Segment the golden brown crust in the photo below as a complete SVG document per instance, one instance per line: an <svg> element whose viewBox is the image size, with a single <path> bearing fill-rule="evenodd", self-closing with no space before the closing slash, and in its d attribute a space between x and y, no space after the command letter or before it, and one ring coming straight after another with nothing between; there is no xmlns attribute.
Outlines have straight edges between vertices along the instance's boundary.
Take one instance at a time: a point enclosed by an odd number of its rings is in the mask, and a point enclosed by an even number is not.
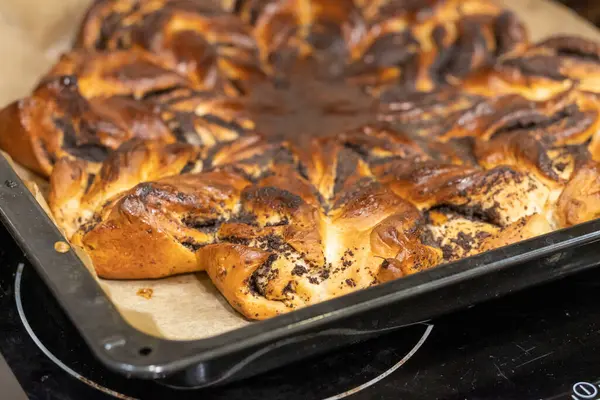
<svg viewBox="0 0 600 400"><path fill-rule="evenodd" d="M83 225L89 222L96 210L116 195L133 187L142 182L156 180L163 177L180 173L186 167L190 169L201 170L203 164L198 160L198 150L192 146L179 144L164 144L148 141L134 140L125 144L107 158L97 173L91 173L87 161L62 158L56 165L51 178L51 190L49 194L49 202L53 213L59 224L69 238Z"/></svg>
<svg viewBox="0 0 600 400"><path fill-rule="evenodd" d="M478 252L483 252L491 250L538 236L551 232L552 228L550 224L546 218L539 214L535 214L528 217L525 217L485 239L478 249Z"/></svg>
<svg viewBox="0 0 600 400"><path fill-rule="evenodd" d="M441 208L429 212L428 216L429 222L428 229L431 234L431 238L442 250L444 261L453 261L524 240L551 232L552 228L546 217L538 213L523 217L516 221L503 227L469 216L462 215L449 208Z"/></svg>
<svg viewBox="0 0 600 400"><path fill-rule="evenodd" d="M226 172L209 172L197 174L184 175L175 180L166 178L150 183L142 183L114 197L101 207L86 225L75 234L72 240L87 251L99 276L114 279L162 278L166 276L199 270L194 251L199 247L214 240L215 233L212 228L220 218L226 219L230 217L247 181L239 176Z"/></svg>
<svg viewBox="0 0 600 400"><path fill-rule="evenodd" d="M215 1L197 2L186 0L154 0L150 1L126 1L116 6L112 6L110 1L99 1L88 14L83 23L76 46L90 51L105 50L142 49L157 56L162 63L188 79L188 84L196 89L225 90L230 94L236 94L235 82L249 79L254 74L261 74L258 68L256 48L248 28Z"/></svg>
<svg viewBox="0 0 600 400"><path fill-rule="evenodd" d="M47 79L64 76L71 76L77 79L79 91L86 98L120 96L129 96L139 99L153 92L158 92L171 89L191 86L191 82L184 76L170 69L171 65L152 53L136 49L131 49L126 51L101 52L93 51L74 51L64 54L47 75Z"/></svg>
<svg viewBox="0 0 600 400"><path fill-rule="evenodd" d="M589 161L585 163L577 166L570 180L561 194L557 202L557 218L561 227L567 227L595 219L600 216L600 166L597 162Z"/></svg>
<svg viewBox="0 0 600 400"><path fill-rule="evenodd" d="M37 125L31 120L41 113L39 102L32 98L15 101L3 109L0 113L0 147L16 160L22 165L44 176L48 176L52 170L55 158L46 154L45 148L40 141L36 141L33 137L32 125ZM40 132L46 131L47 124L41 122L37 130ZM52 132L51 135L56 133Z"/></svg>
<svg viewBox="0 0 600 400"><path fill-rule="evenodd" d="M515 93L534 100L544 100L574 87L585 92L600 93L600 46L596 43L583 38L567 36L556 36L532 45L524 51L514 54L505 58L491 67L473 75L465 80L462 84L465 90L471 93L491 96L499 94Z"/></svg>
<svg viewBox="0 0 600 400"><path fill-rule="evenodd" d="M487 0L341 0L268 0L195 2L191 0L100 1L92 6L83 23L74 50L63 57L31 96L0 113L0 146L26 165L51 176L50 205L58 223L73 243L87 251L100 277L111 279L154 278L205 270L226 299L247 318L263 319L545 233L600 216L600 202L595 200L600 155L599 46L583 39L559 37L531 45L520 20ZM88 145L102 148L102 156L90 160ZM71 131L77 140L64 140Z"/></svg>
<svg viewBox="0 0 600 400"><path fill-rule="evenodd" d="M163 121L154 106L119 97L85 99L80 93L76 79L70 76L58 76L46 79L38 86L30 97L15 102L0 112L0 146L18 162L45 176L50 174L56 162L63 157L89 161L90 168L97 169L110 150L133 138L174 142L174 136Z"/></svg>

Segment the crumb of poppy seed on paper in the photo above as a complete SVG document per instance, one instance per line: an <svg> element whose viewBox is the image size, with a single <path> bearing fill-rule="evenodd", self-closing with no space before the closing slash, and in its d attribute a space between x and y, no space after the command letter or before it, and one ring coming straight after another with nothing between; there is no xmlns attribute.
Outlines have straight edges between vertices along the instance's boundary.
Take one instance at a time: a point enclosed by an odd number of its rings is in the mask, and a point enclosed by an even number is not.
<svg viewBox="0 0 600 400"><path fill-rule="evenodd" d="M150 299L152 298L153 294L153 289L149 288L140 288L137 292L136 294L139 296L149 300Z"/></svg>

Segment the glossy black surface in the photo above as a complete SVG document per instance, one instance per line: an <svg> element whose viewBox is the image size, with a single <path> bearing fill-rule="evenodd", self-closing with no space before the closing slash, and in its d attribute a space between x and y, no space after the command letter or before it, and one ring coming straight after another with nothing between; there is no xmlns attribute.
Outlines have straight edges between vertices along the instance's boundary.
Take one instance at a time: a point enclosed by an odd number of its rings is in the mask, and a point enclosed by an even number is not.
<svg viewBox="0 0 600 400"><path fill-rule="evenodd" d="M388 376L350 397L354 399L496 399L571 398L576 382L600 382L600 315L598 311L600 296L600 268L558 282L491 302L433 321L429 336L411 358ZM23 257L3 230L0 234L0 332L0 350L30 398L35 399L110 399L110 395L66 372L41 351L24 328L23 316L42 344L67 367L98 385L124 395L144 399L186 398L219 399L323 399L357 387L383 374L404 358L428 329L427 324L409 327L351 347L299 363L225 387L190 391L176 391L152 382L130 380L106 370L92 355L31 266L23 264L21 280L22 316L18 311L15 299L15 276ZM575 388L582 394L591 393L589 387L581 384Z"/></svg>

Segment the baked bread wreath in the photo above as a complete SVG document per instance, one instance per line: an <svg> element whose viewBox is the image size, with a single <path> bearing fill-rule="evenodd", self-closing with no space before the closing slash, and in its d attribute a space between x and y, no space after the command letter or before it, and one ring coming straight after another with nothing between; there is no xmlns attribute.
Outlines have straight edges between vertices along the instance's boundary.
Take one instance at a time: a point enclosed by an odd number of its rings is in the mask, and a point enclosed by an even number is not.
<svg viewBox="0 0 600 400"><path fill-rule="evenodd" d="M88 11L71 52L64 54L29 97L9 105L0 114L0 148L21 164L50 179L49 204L54 217L71 242L87 251L99 277L109 279L149 279L204 270L233 307L249 319L264 319L455 260L593 219L600 215L600 115L600 45L577 37L556 37L530 44L523 24L512 13L484 0L225 0L212 2L187 0L99 0Z"/></svg>

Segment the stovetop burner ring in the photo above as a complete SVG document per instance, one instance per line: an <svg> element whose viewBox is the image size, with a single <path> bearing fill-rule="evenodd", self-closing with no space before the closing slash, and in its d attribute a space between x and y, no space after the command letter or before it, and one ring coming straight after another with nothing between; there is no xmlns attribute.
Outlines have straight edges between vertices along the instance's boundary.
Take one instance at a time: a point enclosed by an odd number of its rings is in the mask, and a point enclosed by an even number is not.
<svg viewBox="0 0 600 400"><path fill-rule="evenodd" d="M60 368L76 379L98 390L116 398L124 400L139 400L105 387L81 375L65 364L52 353L40 340L31 327L24 312L21 296L21 281L24 267L24 263L19 263L16 270L15 279L14 293L17 311L20 319L26 331L39 349L53 362Z"/></svg>
<svg viewBox="0 0 600 400"><path fill-rule="evenodd" d="M378 376L354 388L342 393L329 397L323 400L339 400L349 396L357 393L375 384L384 379L388 376L394 372L403 365L416 353L426 340L430 334L433 329L434 325L430 324L424 324L428 326L427 327L423 335L411 350L398 362L390 368Z"/></svg>

